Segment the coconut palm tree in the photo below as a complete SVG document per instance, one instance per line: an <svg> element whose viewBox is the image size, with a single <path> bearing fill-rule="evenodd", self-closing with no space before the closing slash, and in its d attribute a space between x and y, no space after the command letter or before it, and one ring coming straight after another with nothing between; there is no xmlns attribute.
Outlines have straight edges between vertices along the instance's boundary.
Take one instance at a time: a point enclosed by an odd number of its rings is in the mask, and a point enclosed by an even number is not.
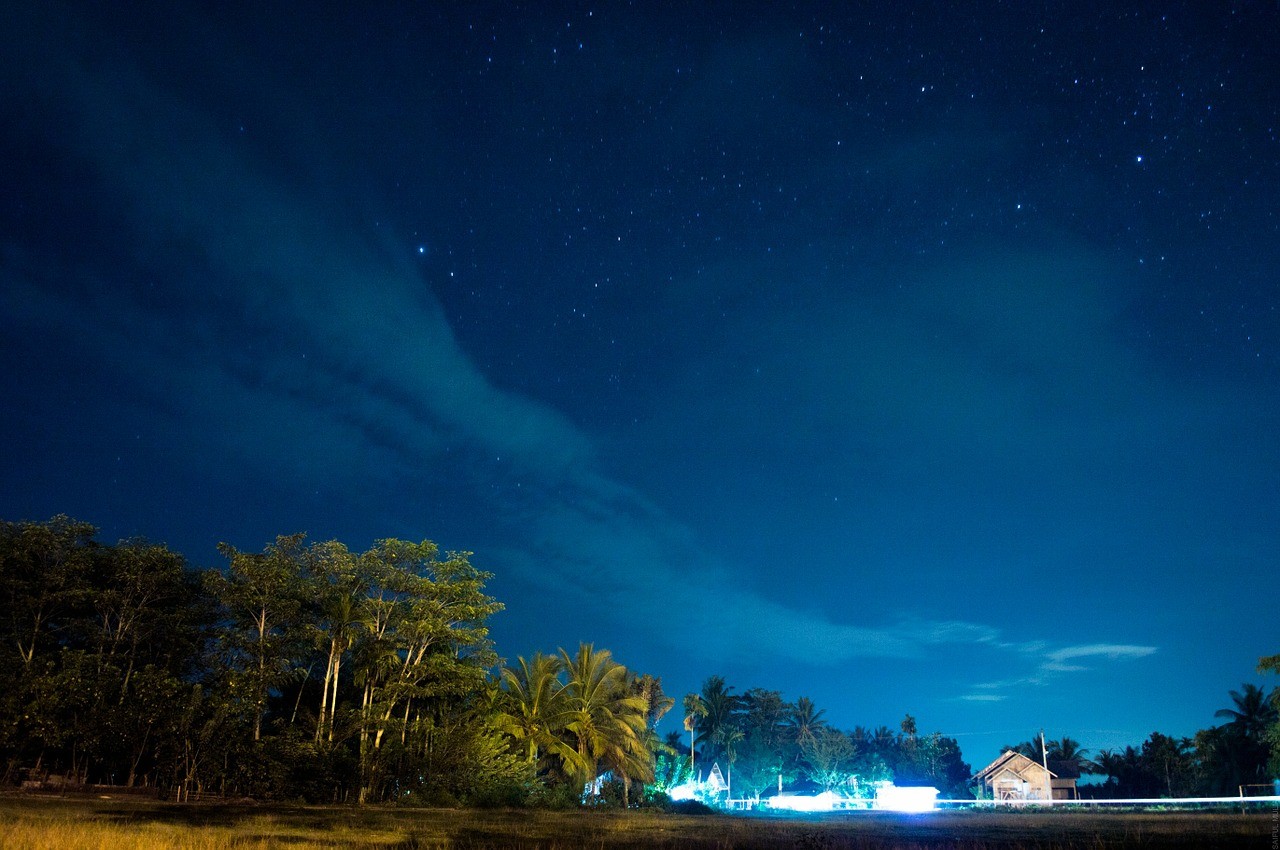
<svg viewBox="0 0 1280 850"><path fill-rule="evenodd" d="M675 706L675 699L666 695L662 687L661 678L645 674L638 677L632 677L629 687L632 693L645 699L647 707L645 715L646 725L643 740L655 766L659 756L674 757L676 753L675 749L664 743L657 733L657 725L665 714Z"/></svg>
<svg viewBox="0 0 1280 850"><path fill-rule="evenodd" d="M630 686L632 692L644 698L647 704L646 717L648 725L652 729L675 704L675 699L666 695L663 691L661 677L654 677L648 674L644 674L632 680Z"/></svg>
<svg viewBox="0 0 1280 850"><path fill-rule="evenodd" d="M800 697L790 709L786 720L790 735L797 745L801 746L808 742L812 741L816 733L827 725L823 717L825 710L817 710L812 700L807 697Z"/></svg>
<svg viewBox="0 0 1280 850"><path fill-rule="evenodd" d="M887 761L892 755L898 744L898 736L887 726L881 725L870 733L870 743L871 751L881 756Z"/></svg>
<svg viewBox="0 0 1280 850"><path fill-rule="evenodd" d="M731 727L723 727L717 732L718 738L717 742L723 750L728 764L728 776L726 782L726 790L728 798L732 799L732 786L733 766L737 759L737 752L739 745L745 740L745 734L741 728Z"/></svg>
<svg viewBox="0 0 1280 850"><path fill-rule="evenodd" d="M1258 742L1268 727L1277 720L1277 709L1260 687L1250 683L1244 683L1241 691L1229 691L1234 707L1221 709L1215 712L1215 717L1230 718L1225 725L1238 735L1252 742Z"/></svg>
<svg viewBox="0 0 1280 850"><path fill-rule="evenodd" d="M499 717L499 726L519 743L528 762L536 766L550 759L567 775L576 775L585 771L585 766L574 747L565 742L564 733L572 718L567 690L561 678L563 663L560 657L535 653L529 660L518 656L516 668L502 668L501 681L505 695Z"/></svg>
<svg viewBox="0 0 1280 850"><path fill-rule="evenodd" d="M696 781L696 733L699 719L707 716L708 710L706 705L699 694L691 692L685 695L683 702L683 707L685 712L684 727L690 734L690 778Z"/></svg>
<svg viewBox="0 0 1280 850"><path fill-rule="evenodd" d="M593 784L602 766L621 778L624 785L624 804L628 804L630 782L637 779L643 782L653 781L652 754L644 744L648 704L644 698L630 692L628 669L613 660L609 650L595 650L591 644L582 643L573 657L561 648L561 655L568 678L566 685L569 717L566 729L576 740L576 749L585 769L577 775L584 787Z"/></svg>
<svg viewBox="0 0 1280 850"><path fill-rule="evenodd" d="M719 676L711 676L704 683L700 696L706 710L697 722L697 730L706 746L703 754L705 759L713 760L723 753L719 731L723 728L738 726L743 703L741 697L732 693L732 686L727 686L724 679Z"/></svg>
<svg viewBox="0 0 1280 850"><path fill-rule="evenodd" d="M1056 741L1049 741L1046 746L1048 754L1048 760L1059 765L1068 765L1079 773L1093 772L1097 767L1087 756L1088 749L1081 747L1078 741L1065 736L1061 739Z"/></svg>
<svg viewBox="0 0 1280 850"><path fill-rule="evenodd" d="M1112 787L1113 794L1118 797L1135 796L1142 796L1142 762L1140 752L1132 746L1128 746L1123 751L1103 749L1099 754L1096 767L1098 772L1108 777L1107 785Z"/></svg>
<svg viewBox="0 0 1280 850"><path fill-rule="evenodd" d="M1234 707L1221 709L1215 712L1215 717L1228 718L1228 722L1223 724L1220 745L1223 763L1235 765L1236 784L1259 783L1267 779L1268 742L1265 737L1270 727L1277 723L1278 714L1273 693L1270 699L1259 686L1245 683L1240 691L1229 691Z"/></svg>

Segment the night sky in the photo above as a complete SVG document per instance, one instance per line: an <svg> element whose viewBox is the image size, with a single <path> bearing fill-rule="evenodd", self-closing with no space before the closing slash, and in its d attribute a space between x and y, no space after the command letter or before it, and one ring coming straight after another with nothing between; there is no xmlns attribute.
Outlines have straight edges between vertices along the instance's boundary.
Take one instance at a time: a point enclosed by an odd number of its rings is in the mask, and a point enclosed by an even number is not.
<svg viewBox="0 0 1280 850"><path fill-rule="evenodd" d="M672 4L57 4L9 4L0 33L0 348L3 400L0 518L38 520L63 512L100 526L104 542L141 534L215 567L219 540L250 550L296 530L360 548L389 535L471 550L507 609L492 622L504 658L592 641L678 697L711 676L813 698L838 727L896 725L905 713L956 739L975 768L1042 728L1096 750L1208 727L1263 654L1280 652L1280 58L1280 10L1275 3Z"/></svg>

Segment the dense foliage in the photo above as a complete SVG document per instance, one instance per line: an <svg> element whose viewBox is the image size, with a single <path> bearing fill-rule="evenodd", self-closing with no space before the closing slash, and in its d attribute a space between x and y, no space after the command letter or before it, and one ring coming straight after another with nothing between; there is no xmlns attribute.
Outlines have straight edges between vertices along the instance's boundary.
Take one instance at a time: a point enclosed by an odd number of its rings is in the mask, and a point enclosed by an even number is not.
<svg viewBox="0 0 1280 850"><path fill-rule="evenodd" d="M871 731L860 726L846 732L830 726L814 703L804 696L790 704L778 692L754 687L738 695L719 675L705 680L700 692L687 695L684 700L687 746L675 736L670 743L685 753L693 752L694 771L702 777L717 764L725 775L729 794L736 799L759 799L772 790L796 788L814 791L837 790L853 796L869 796L874 782L891 781L901 785L929 785L939 788L945 796L967 797L971 769L962 759L956 740L939 734L919 735L914 718L907 714L897 732L883 726Z"/></svg>
<svg viewBox="0 0 1280 850"><path fill-rule="evenodd" d="M434 543L385 540L358 554L337 541L309 543L303 535L281 536L258 553L219 547L227 562L218 569L193 570L177 552L139 539L103 546L90 525L60 515L46 522L0 522L0 784L141 786L178 800L202 794L288 800L564 806L661 802L664 792L720 765L735 798L760 798L780 788L852 792L880 780L937 786L945 796L966 796L971 771L951 737L919 733L910 714L897 729L834 729L808 698L786 702L779 692L755 687L740 694L715 675L681 702L685 731L659 738L656 725L675 704L656 677L636 674L591 644L500 665L486 623L503 606L484 592L489 575L470 564L470 552L441 552ZM1054 758L1109 777L1099 792L1127 797L1235 793L1240 784L1263 783L1280 771L1277 695L1247 684L1219 714L1226 722L1179 741L1156 733L1138 749L1100 753L1094 762L1070 738L1051 743ZM1261 660L1260 671L1280 672L1280 656Z"/></svg>
<svg viewBox="0 0 1280 850"><path fill-rule="evenodd" d="M98 545L92 527L61 516L47 522L0 525L0 577L5 609L0 673L10 685L1 704L6 780L149 785L181 797L203 792L269 798L384 800L414 794L479 796L522 777L520 759L508 752L489 705L494 695L486 673L497 661L484 624L501 606L482 591L487 575L470 565L467 553L440 553L433 544L385 540L359 555L336 542L308 544L301 535L280 538L257 554L223 546L225 569L193 572L175 552L143 541Z"/></svg>

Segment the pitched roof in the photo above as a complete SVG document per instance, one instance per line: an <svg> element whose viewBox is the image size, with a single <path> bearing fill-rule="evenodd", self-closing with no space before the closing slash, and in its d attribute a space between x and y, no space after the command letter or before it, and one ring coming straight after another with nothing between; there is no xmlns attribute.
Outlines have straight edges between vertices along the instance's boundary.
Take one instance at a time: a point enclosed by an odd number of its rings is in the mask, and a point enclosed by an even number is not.
<svg viewBox="0 0 1280 850"><path fill-rule="evenodd" d="M1046 770L1044 766L1022 754L1009 750L986 767L976 773L972 779L983 779L994 774L1005 767L1015 773L1021 774L1028 771L1042 773ZM1055 778L1059 775L1052 771L1048 771L1050 778Z"/></svg>

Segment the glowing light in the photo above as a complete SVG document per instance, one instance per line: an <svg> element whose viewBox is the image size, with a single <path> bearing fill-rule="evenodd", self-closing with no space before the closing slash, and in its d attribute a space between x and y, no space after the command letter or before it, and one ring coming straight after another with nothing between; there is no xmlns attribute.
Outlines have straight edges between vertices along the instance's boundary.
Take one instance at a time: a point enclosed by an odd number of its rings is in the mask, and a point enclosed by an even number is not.
<svg viewBox="0 0 1280 850"><path fill-rule="evenodd" d="M912 813L932 811L936 808L936 801L939 791L931 787L898 787L887 783L878 787L873 808L883 810Z"/></svg>
<svg viewBox="0 0 1280 850"><path fill-rule="evenodd" d="M674 802L696 799L696 791L694 783L687 783L670 788L667 793L669 798Z"/></svg>
<svg viewBox="0 0 1280 850"><path fill-rule="evenodd" d="M769 807L778 809L802 812L822 812L847 807L846 799L829 790L813 796L788 794L779 794L766 800Z"/></svg>

